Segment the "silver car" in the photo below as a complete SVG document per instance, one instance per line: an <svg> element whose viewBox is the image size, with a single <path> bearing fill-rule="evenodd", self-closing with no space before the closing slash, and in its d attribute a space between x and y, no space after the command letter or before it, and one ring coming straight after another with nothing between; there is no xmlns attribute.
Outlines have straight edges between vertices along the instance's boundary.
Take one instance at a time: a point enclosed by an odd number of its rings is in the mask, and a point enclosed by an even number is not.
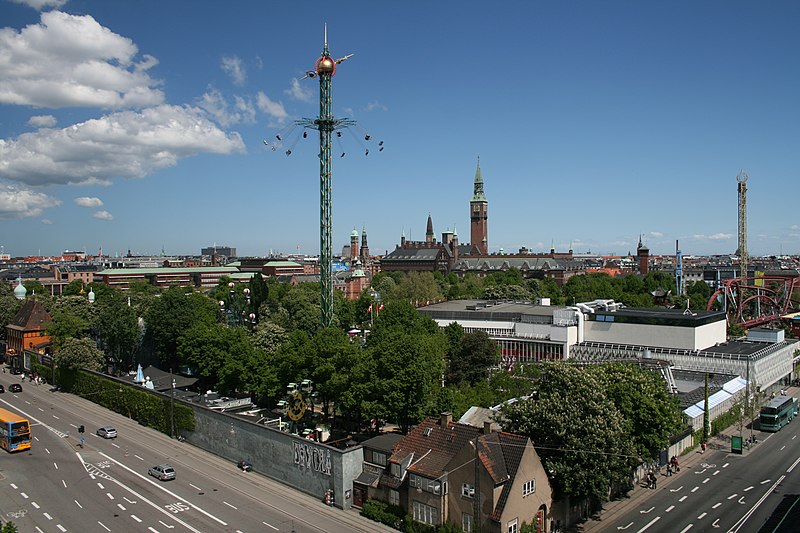
<svg viewBox="0 0 800 533"><path fill-rule="evenodd" d="M96 432L97 435L106 439L111 439L117 437L117 431L114 427L108 426L104 426L99 428Z"/></svg>
<svg viewBox="0 0 800 533"><path fill-rule="evenodd" d="M150 468L147 473L163 481L175 479L176 475L174 468L167 464L161 464Z"/></svg>

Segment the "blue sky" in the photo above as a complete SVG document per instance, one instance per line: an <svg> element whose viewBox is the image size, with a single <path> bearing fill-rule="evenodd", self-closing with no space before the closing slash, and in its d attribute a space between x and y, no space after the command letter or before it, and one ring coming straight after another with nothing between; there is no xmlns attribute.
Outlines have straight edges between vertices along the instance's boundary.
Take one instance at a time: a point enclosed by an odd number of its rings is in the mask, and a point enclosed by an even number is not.
<svg viewBox="0 0 800 533"><path fill-rule="evenodd" d="M673 254L677 238L684 254L732 253L737 247L737 173L748 172L748 244L751 255L800 254L800 212L797 208L800 161L800 5L795 2L373 2L288 2L187 0L119 2L103 0L0 0L0 244L10 255L57 254L66 249L114 254L195 254L212 243L236 247L240 255L264 255L270 252L319 253L319 200L318 137L299 138L299 129L274 151L263 144L298 119L318 115L318 80L301 78L321 53L326 21L331 56L355 55L340 65L333 82L333 115L359 122L333 146L333 250L348 243L351 230L366 227L372 254L394 249L402 234L423 240L429 212L437 235L455 228L462 243L469 240L469 203L478 156L489 202L489 251L550 250L618 254L634 252L640 233L653 254Z"/></svg>

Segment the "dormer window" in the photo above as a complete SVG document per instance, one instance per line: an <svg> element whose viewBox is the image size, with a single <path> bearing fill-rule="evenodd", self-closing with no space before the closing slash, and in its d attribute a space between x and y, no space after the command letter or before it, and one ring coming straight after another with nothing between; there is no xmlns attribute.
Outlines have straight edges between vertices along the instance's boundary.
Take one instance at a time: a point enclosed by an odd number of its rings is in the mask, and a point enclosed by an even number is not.
<svg viewBox="0 0 800 533"><path fill-rule="evenodd" d="M391 463L391 474L393 477L400 478L401 476L401 471L400 464L398 463Z"/></svg>

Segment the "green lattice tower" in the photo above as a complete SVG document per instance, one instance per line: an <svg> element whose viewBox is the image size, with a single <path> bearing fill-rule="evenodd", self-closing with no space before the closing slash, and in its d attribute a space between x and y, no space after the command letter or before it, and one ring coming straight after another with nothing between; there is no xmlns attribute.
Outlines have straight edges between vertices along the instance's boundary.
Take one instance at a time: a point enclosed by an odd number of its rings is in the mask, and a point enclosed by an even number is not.
<svg viewBox="0 0 800 533"><path fill-rule="evenodd" d="M302 119L295 122L299 125L319 131L320 141L320 287L321 327L330 327L333 323L332 229L332 167L331 148L332 132L355 124L354 120L334 118L332 113L331 82L338 64L352 56L351 54L335 60L329 55L327 39L327 28L325 28L324 48L322 53L315 63L314 70L306 73L308 78L319 77L320 87L320 99L319 116L315 119Z"/></svg>

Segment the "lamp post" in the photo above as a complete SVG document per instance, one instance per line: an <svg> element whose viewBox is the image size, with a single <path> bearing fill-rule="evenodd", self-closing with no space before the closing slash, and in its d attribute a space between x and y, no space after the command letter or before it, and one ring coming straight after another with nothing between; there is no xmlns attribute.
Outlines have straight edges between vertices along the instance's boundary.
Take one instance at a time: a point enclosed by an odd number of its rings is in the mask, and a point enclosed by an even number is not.
<svg viewBox="0 0 800 533"><path fill-rule="evenodd" d="M171 434L171 438L175 438L175 428L174 405L174 398L175 388L176 382L173 376L172 368L170 368L170 380L171 384L170 405Z"/></svg>
<svg viewBox="0 0 800 533"><path fill-rule="evenodd" d="M250 289L246 287L242 292L244 301L237 295L234 282L228 282L228 294L227 299L218 301L221 317L229 326L250 324L251 326L255 324L256 318L255 313L251 312L247 314L251 304Z"/></svg>

